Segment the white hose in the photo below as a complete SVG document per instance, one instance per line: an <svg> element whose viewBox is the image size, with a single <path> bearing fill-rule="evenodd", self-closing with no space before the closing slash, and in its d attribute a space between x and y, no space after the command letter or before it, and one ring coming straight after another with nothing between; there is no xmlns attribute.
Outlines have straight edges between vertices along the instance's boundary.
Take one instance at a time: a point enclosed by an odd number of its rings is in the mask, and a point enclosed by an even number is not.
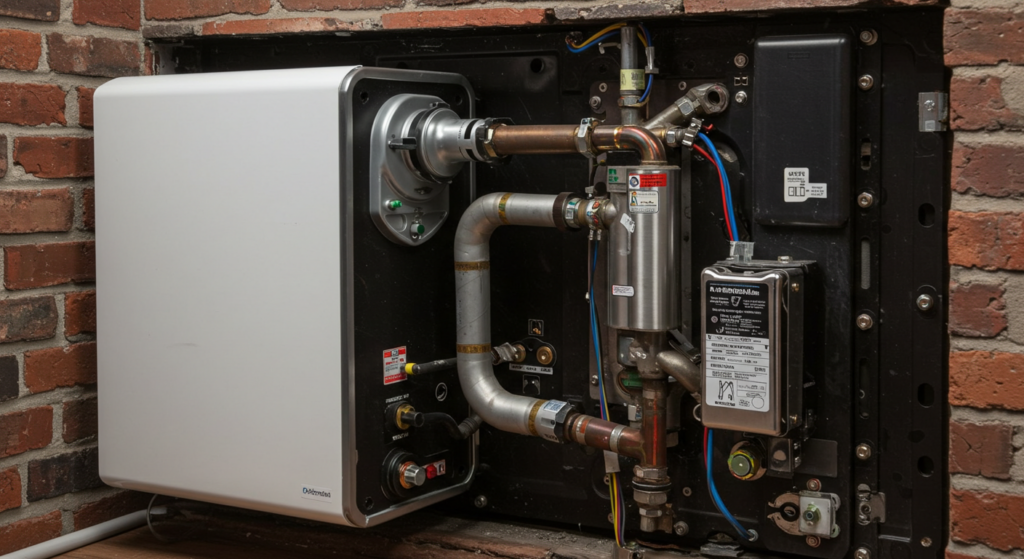
<svg viewBox="0 0 1024 559"><path fill-rule="evenodd" d="M136 512L104 522L100 524L79 530L27 548L4 555L2 559L47 559L65 553L141 526L145 525L147 513L144 509Z"/></svg>

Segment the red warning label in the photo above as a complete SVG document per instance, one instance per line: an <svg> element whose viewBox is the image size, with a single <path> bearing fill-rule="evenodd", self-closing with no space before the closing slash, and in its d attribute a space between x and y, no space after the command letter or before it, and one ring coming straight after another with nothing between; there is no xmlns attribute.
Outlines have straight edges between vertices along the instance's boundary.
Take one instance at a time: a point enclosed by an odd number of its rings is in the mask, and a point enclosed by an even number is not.
<svg viewBox="0 0 1024 559"><path fill-rule="evenodd" d="M630 174L629 176L628 183L630 188L668 187L667 174L661 173L656 174Z"/></svg>
<svg viewBox="0 0 1024 559"><path fill-rule="evenodd" d="M383 351L383 366L384 384L388 385L406 380L407 375L404 370L406 362L406 346L395 348Z"/></svg>

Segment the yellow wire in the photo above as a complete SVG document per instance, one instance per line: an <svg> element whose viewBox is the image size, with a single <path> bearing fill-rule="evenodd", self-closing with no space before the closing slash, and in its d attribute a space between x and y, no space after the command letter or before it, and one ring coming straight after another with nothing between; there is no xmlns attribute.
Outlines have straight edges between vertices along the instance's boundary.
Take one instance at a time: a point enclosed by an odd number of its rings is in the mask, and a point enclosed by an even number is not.
<svg viewBox="0 0 1024 559"><path fill-rule="evenodd" d="M618 29L627 25L624 21L621 23L617 23L607 27L596 33L580 44L570 43L573 48L579 49L589 44L606 33L612 30ZM646 39L642 33L637 29L637 34L641 42L645 48L648 46Z"/></svg>
<svg viewBox="0 0 1024 559"><path fill-rule="evenodd" d="M618 491L617 486L617 477L615 473L611 473L610 476L610 490L611 488L610 497L612 508L613 522L613 526L616 542L621 548L621 542L619 539L620 530L619 529L619 518L617 500Z"/></svg>

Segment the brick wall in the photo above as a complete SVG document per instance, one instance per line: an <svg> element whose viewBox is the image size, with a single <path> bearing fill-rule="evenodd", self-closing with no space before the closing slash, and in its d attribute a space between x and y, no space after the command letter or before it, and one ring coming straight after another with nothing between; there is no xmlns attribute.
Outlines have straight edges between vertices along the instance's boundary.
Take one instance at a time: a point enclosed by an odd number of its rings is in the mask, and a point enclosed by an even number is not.
<svg viewBox="0 0 1024 559"><path fill-rule="evenodd" d="M664 17L761 10L867 7L936 4L940 0L633 0L627 4L600 0L564 0L559 4L473 0L0 0L0 230L2 286L0 293L0 555L142 507L144 496L103 487L96 474L95 309L93 286L91 94L107 78L145 73L152 63L145 39L207 35L250 35L434 27L540 25L587 20ZM951 535L948 556L1002 557L1024 545L1024 427L1024 235L1024 0L953 0L946 17L946 59L953 72L951 87L952 125L955 131L949 259L952 267L950 291Z"/></svg>

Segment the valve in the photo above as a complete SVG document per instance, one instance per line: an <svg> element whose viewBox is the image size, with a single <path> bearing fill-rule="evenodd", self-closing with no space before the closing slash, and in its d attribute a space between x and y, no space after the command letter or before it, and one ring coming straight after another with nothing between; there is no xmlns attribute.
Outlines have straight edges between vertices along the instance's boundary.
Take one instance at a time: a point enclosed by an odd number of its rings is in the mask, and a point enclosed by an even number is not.
<svg viewBox="0 0 1024 559"><path fill-rule="evenodd" d="M730 473L738 479L746 481L759 479L765 472L765 470L762 452L755 446L747 441L743 441L734 446L728 458L728 465Z"/></svg>

